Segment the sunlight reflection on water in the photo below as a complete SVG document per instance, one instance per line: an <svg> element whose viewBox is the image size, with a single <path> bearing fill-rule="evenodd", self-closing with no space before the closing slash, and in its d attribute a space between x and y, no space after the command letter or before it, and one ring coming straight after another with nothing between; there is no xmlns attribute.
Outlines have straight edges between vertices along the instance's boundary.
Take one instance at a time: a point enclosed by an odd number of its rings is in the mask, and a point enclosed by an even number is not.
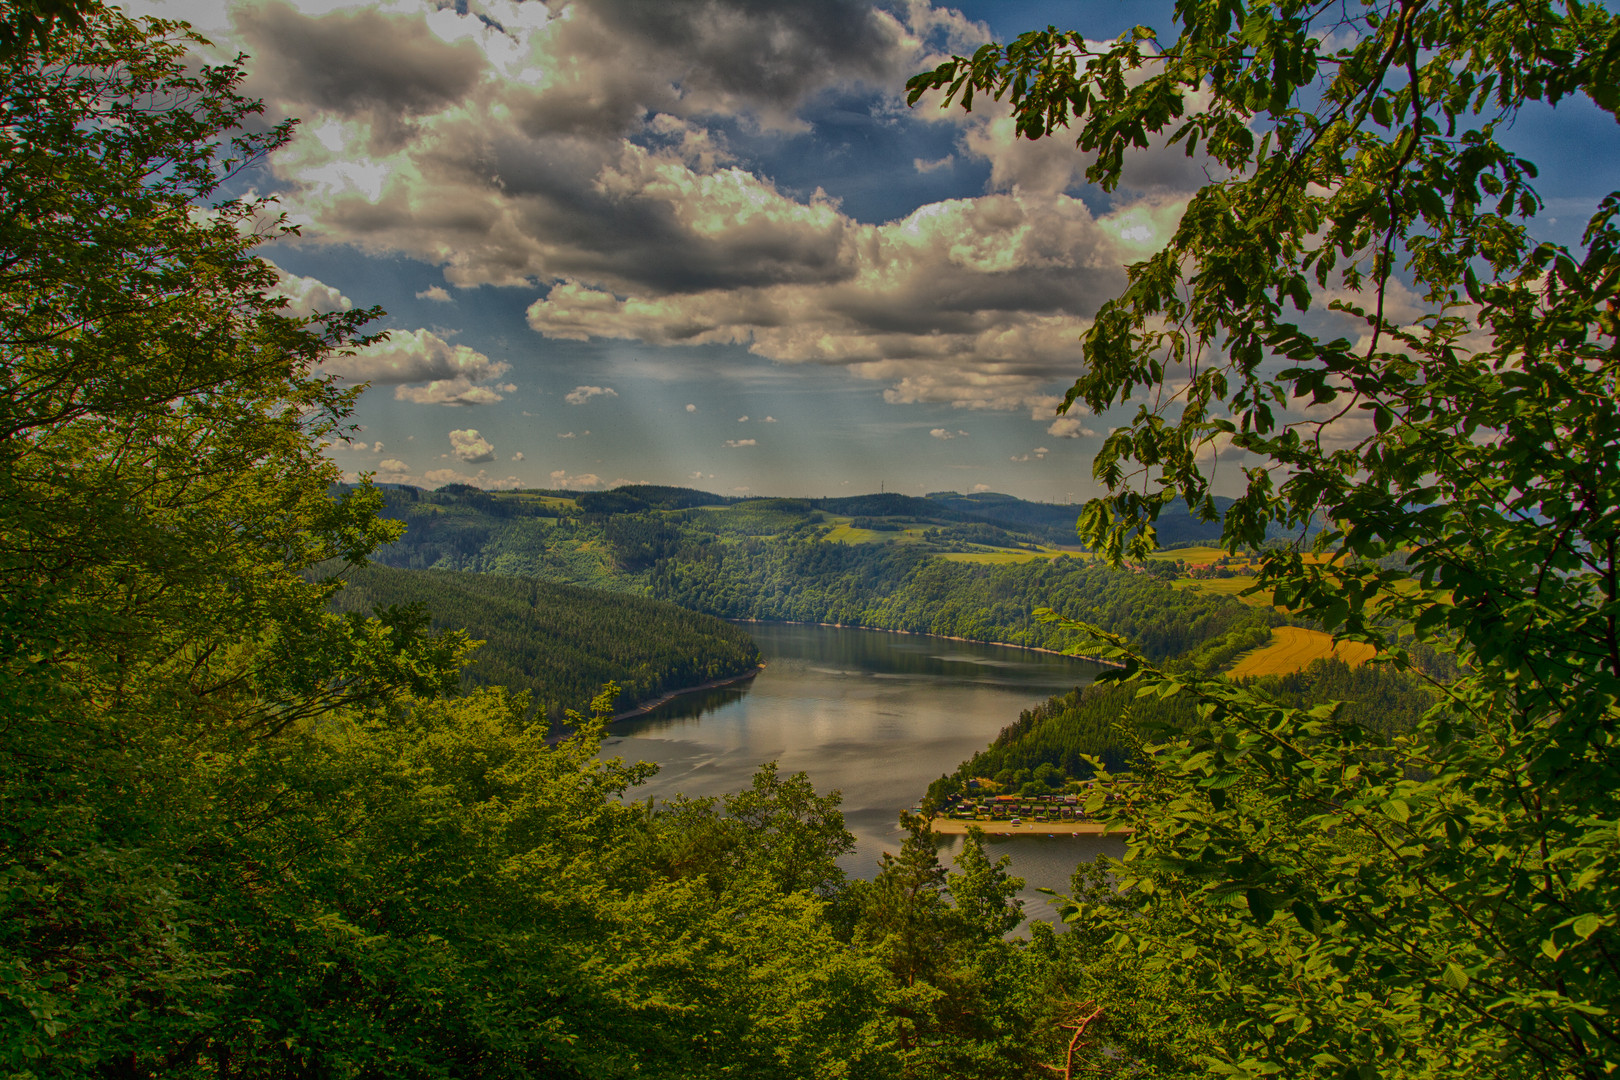
<svg viewBox="0 0 1620 1080"><path fill-rule="evenodd" d="M603 754L659 763L661 772L627 798L713 795L743 789L761 763L775 759L784 773L806 771L818 790L841 789L846 823L856 838L856 850L841 862L850 875L871 878L883 851L897 851L903 837L897 815L922 797L929 783L981 749L1023 710L1092 680L1101 669L1086 661L998 646L956 642L942 652L936 639L846 628L776 624L747 624L767 664L752 682L679 697L649 714L614 724ZM1103 852L1118 857L1125 848L1120 839L1019 837L993 842L992 855L1011 854L1013 873L1026 878L1025 906L1031 917L1052 917L1039 885L1064 890L1075 863ZM941 854L947 861L962 841L950 837Z"/></svg>

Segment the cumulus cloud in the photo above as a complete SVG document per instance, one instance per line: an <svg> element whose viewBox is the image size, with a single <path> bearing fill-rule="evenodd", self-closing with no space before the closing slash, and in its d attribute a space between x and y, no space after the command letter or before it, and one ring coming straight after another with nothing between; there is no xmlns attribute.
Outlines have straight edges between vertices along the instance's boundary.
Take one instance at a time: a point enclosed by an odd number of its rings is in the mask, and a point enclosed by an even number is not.
<svg viewBox="0 0 1620 1080"><path fill-rule="evenodd" d="M885 396L892 403L945 402L972 408L1019 409L1050 401L1049 382L1069 374L1076 360L1077 340L1098 304L1123 284L1122 264L1136 254L1118 233L1144 219L1169 229L1180 206L1134 207L1098 219L1078 200L1062 196L1035 198L1014 194L932 204L897 222L867 226L839 217L839 272L826 280L766 281L661 294L565 279L529 308L529 325L544 335L566 339L619 338L668 345L739 344L775 362L842 366L860 377L889 383Z"/></svg>
<svg viewBox="0 0 1620 1080"><path fill-rule="evenodd" d="M748 274L752 263L736 245L670 246L697 235L657 205L624 199L623 179L663 163L688 164L726 184L722 141L703 124L710 117L736 117L749 128L800 130L799 107L833 89L868 88L897 98L907 72L984 40L987 32L956 14L914 2L886 12L863 0L810 0L793 5L734 0L649 5L639 0L590 0L553 8L492 0L479 11L401 0L387 13L300 12L283 2L241 7L236 18L237 36L257 60L249 90L308 123L271 164L296 187L285 194L295 220L320 221L322 240L404 252L446 265L452 283L543 281L599 269L666 277ZM759 253L766 264L781 262L766 244Z"/></svg>
<svg viewBox="0 0 1620 1080"><path fill-rule="evenodd" d="M448 436L451 447L451 454L462 461L472 464L494 460L495 455L493 445L486 439L482 437L477 429L460 429L450 431Z"/></svg>
<svg viewBox="0 0 1620 1080"><path fill-rule="evenodd" d="M735 448L752 447L757 445L757 440L751 439L731 440L727 440L724 445L729 448Z"/></svg>
<svg viewBox="0 0 1620 1080"><path fill-rule="evenodd" d="M428 486L440 486L452 483L459 483L486 488L515 488L524 486L523 481L515 475L509 475L504 478L490 477L483 469L472 475L459 472L451 467L426 471L421 479Z"/></svg>
<svg viewBox="0 0 1620 1080"><path fill-rule="evenodd" d="M565 470L560 469L552 471L549 475L552 487L556 489L570 489L575 490L600 488L604 486L602 479L597 474L587 473L575 475L569 475Z"/></svg>
<svg viewBox="0 0 1620 1080"><path fill-rule="evenodd" d="M1051 423L1047 429L1047 434L1061 438L1095 437L1099 432L1085 426L1079 418L1063 416L1058 418Z"/></svg>
<svg viewBox="0 0 1620 1080"><path fill-rule="evenodd" d="M614 389L607 387L580 385L566 395L564 400L571 405L582 405L596 397L619 397Z"/></svg>
<svg viewBox="0 0 1620 1080"><path fill-rule="evenodd" d="M778 422L774 416L767 415L759 422L766 423L774 423Z"/></svg>
<svg viewBox="0 0 1620 1080"><path fill-rule="evenodd" d="M515 462L522 462L526 456L520 451L515 453L511 456L511 460Z"/></svg>
<svg viewBox="0 0 1620 1080"><path fill-rule="evenodd" d="M447 290L440 286L432 286L415 294L416 299L423 299L443 303L452 301L452 297Z"/></svg>
<svg viewBox="0 0 1620 1080"><path fill-rule="evenodd" d="M897 95L902 77L945 50L971 49L986 33L956 14L918 1L883 10L859 0L773 5L741 0L651 6L624 0L591 0L554 17L536 5L506 7L486 21L445 6L419 14L306 14L276 3L239 16L239 29L261 61L253 89L308 118L296 139L271 160L293 220L311 223L310 237L440 264L452 285L524 285L544 292L528 313L534 330L559 339L618 338L665 344L742 344L773 362L837 365L890 386L892 401L948 401L968 407L1021 408L1074 359L1076 338L1099 301L1123 284L1119 266L1143 225L1098 219L1032 166L1019 166L995 194L940 203L883 226L860 223L823 192L789 193L730 157L710 118L739 118L745 126L794 129L799 107L831 88L860 87ZM1001 159L998 129L985 128L971 152ZM1180 212L1171 200L1146 215L1160 226ZM1050 139L1067 173L1076 168L1074 150ZM364 45L365 63L329 64ZM953 114L971 135L980 119Z"/></svg>
<svg viewBox="0 0 1620 1080"><path fill-rule="evenodd" d="M277 268L279 279L273 293L284 301L281 313L292 317L305 317L324 313L352 310L353 303L340 291L314 278L291 274Z"/></svg>
<svg viewBox="0 0 1620 1080"><path fill-rule="evenodd" d="M395 399L425 404L462 405L490 404L503 400L503 395L516 389L512 384L494 382L511 367L469 347L451 344L428 329L410 331L391 331L387 337L350 355L333 358L323 369L348 381L396 386Z"/></svg>
<svg viewBox="0 0 1620 1080"><path fill-rule="evenodd" d="M991 485L984 483L977 483L972 486L971 491L973 493L979 493L986 492L991 490Z"/></svg>
<svg viewBox="0 0 1620 1080"><path fill-rule="evenodd" d="M1054 195L1082 184L1089 158L1076 152L1072 139L1057 137L1033 140L1019 136L1009 103L980 99L972 114L958 117L963 129L957 145L964 158L982 160L990 165L989 190L993 192L1019 191L1027 195ZM1148 146L1135 149L1125 159L1119 191L1124 196L1185 197L1203 187L1217 168L1208 156L1200 151L1189 157L1183 144L1170 146L1167 136L1150 137ZM1208 105L1207 91L1194 94L1188 104L1189 111Z"/></svg>
<svg viewBox="0 0 1620 1080"><path fill-rule="evenodd" d="M747 422L750 418L746 414L738 418L738 423L743 423Z"/></svg>
<svg viewBox="0 0 1620 1080"><path fill-rule="evenodd" d="M697 411L697 407L693 403L689 403L685 405L685 411L688 413L694 413Z"/></svg>
<svg viewBox="0 0 1620 1080"><path fill-rule="evenodd" d="M988 193L926 206L901 221L864 224L824 192L781 188L729 149L724 131L799 130L804 105L851 89L879 94L878 109L896 108L904 75L985 41L988 30L924 0L876 6L865 0L811 0L793 5L731 0L651 5L635 0L587 0L550 6L491 0L481 8L397 0L385 11L332 11L326 2L240 4L233 33L255 60L249 91L306 123L270 161L285 208L311 241L412 258L441 267L450 286L501 285L533 290L528 322L539 334L562 339L621 339L665 345L739 344L771 362L836 366L884 385L889 402L946 402L966 408L1032 409L1076 364L1077 340L1100 301L1123 286L1121 267L1162 243L1181 212L1183 195L1206 178L1174 148L1136 166L1106 217L1070 197L1083 162L1065 140L1017 140L1004 107L985 102L970 115L921 107L906 123L950 123L962 132L954 155L912 163L923 173L969 159L991 163ZM395 384L403 400L469 405L495 400L505 391L494 379L440 375Z"/></svg>
<svg viewBox="0 0 1620 1080"><path fill-rule="evenodd" d="M1043 460L1050 452L1049 448L1043 447L1036 447L1029 452L1021 455L1014 455L1009 458L1014 462L1028 462L1032 460Z"/></svg>
<svg viewBox="0 0 1620 1080"><path fill-rule="evenodd" d="M491 476L481 469L470 475L451 467L429 470L417 476L405 461L390 458L379 462L375 470L376 479L389 483L407 483L435 487L451 483L462 483L485 488L515 488L525 486L524 482L514 474L505 477ZM346 473L345 478L351 481L358 479L358 473Z"/></svg>
<svg viewBox="0 0 1620 1080"><path fill-rule="evenodd" d="M935 428L930 430L930 435L934 438L942 440L949 440L957 437L955 433L946 428Z"/></svg>

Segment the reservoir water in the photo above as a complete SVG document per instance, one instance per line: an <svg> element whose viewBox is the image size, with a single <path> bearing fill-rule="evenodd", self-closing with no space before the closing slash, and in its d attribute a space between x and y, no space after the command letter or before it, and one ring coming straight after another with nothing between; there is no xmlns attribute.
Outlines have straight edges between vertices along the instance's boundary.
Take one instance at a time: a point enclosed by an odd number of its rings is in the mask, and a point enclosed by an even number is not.
<svg viewBox="0 0 1620 1080"><path fill-rule="evenodd" d="M626 794L628 798L717 795L744 789L760 763L776 760L783 775L805 771L819 791L841 790L846 825L856 838L856 850L841 861L846 872L866 879L875 875L882 851L897 852L904 834L897 825L900 812L920 800L929 783L985 747L1020 711L1092 680L1101 668L1082 660L1000 646L850 628L765 623L747 625L767 664L751 682L680 696L649 713L613 724L603 754L658 763L661 771L646 784ZM1033 918L1051 917L1041 886L1065 891L1074 865L1099 854L1123 855L1122 839L1087 837L1020 837L992 840L991 856L1013 855L1012 872L1026 879L1025 910ZM951 839L940 854L947 863L961 839Z"/></svg>

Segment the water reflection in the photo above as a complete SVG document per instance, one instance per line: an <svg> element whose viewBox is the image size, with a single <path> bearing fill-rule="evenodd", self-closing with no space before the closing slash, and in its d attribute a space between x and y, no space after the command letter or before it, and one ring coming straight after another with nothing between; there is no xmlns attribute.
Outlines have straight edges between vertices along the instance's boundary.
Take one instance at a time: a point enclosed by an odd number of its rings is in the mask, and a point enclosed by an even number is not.
<svg viewBox="0 0 1620 1080"><path fill-rule="evenodd" d="M857 850L843 861L848 873L870 878L883 850L897 851L902 835L896 824L899 812L919 799L930 782L982 748L1023 709L1092 680L1100 669L1087 661L990 645L836 627L748 624L768 666L752 681L680 697L645 715L614 724L604 754L659 763L660 773L629 797L718 794L745 788L760 763L776 759L784 772L806 771L819 790L841 789L847 822L857 841ZM1117 856L1124 850L1120 840L1019 838L998 842L994 852L1013 854L1014 872L1029 880L1026 908L1034 915L1048 911L1036 886L1064 889L1075 862L1104 851ZM948 843L947 859L960 840Z"/></svg>

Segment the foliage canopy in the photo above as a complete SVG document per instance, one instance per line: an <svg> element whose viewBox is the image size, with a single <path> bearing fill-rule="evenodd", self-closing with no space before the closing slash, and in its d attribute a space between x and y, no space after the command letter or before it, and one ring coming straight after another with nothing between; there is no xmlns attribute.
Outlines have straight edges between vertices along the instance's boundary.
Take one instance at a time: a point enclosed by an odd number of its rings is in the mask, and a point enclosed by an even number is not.
<svg viewBox="0 0 1620 1080"><path fill-rule="evenodd" d="M1120 944L1150 927L1162 977L1230 1004L1213 1064L1236 1075L1606 1075L1620 1065L1620 895L1620 562L1620 361L1615 310L1620 277L1620 193L1602 199L1575 249L1535 239L1536 167L1504 145L1503 134L1534 107L1620 108L1620 18L1601 5L1452 0L1242 5L1220 0L1181 0L1174 39L1140 28L1107 45L1052 28L951 60L910 80L911 101L942 91L945 105L998 98L1030 139L1067 130L1093 159L1087 178L1111 191L1133 150L1167 142L1202 158L1214 179L1190 199L1166 249L1129 269L1127 290L1102 308L1083 340L1086 367L1062 406L1107 410L1146 390L1151 401L1107 440L1093 469L1111 495L1088 506L1080 531L1115 556L1151 543L1153 518L1175 499L1208 511L1217 463L1243 461L1244 490L1223 518L1228 548L1260 548L1268 525L1325 526L1309 544L1331 560L1309 561L1295 548L1261 551L1260 587L1294 612L1408 665L1412 641L1454 652L1464 671L1411 732L1387 739L1324 708L1293 709L1249 688L1154 671L1115 639L1144 693L1195 693L1200 723L1160 748L1128 816L1137 828L1124 885L1139 906L1187 917L1116 923ZM1081 904L1076 919L1112 917Z"/></svg>
<svg viewBox="0 0 1620 1080"><path fill-rule="evenodd" d="M279 274L255 252L283 229L262 204L226 197L229 178L285 140L287 128L257 129L238 65L199 66L183 26L39 0L20 14L80 11L84 18L38 21L0 70L0 1073L20 1077L587 1077L1028 1075L1050 1040L1023 1019L1060 995L1067 961L1047 933L1045 950L1023 950L998 936L1021 919L1006 872L971 838L952 876L924 833L868 888L849 887L836 860L850 848L837 798L765 765L749 789L726 798L641 805L623 797L651 768L599 756L611 684L570 738L551 743L522 696L491 688L457 694L466 634L431 634L423 611L385 604L374 616L328 610L336 582L320 576L400 535L367 485L341 496L321 444L344 433L352 396L319 373L332 353L363 343L368 313L299 316L277 294Z"/></svg>

